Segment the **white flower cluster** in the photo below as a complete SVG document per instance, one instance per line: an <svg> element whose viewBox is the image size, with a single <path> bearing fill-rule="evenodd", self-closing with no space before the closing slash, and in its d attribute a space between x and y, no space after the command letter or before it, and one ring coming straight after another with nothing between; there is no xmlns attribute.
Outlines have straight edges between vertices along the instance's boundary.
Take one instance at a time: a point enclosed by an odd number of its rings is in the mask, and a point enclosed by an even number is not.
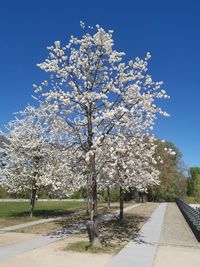
<svg viewBox="0 0 200 267"><path fill-rule="evenodd" d="M123 188L133 185L145 189L150 182L158 182L158 173L154 168L157 162L153 157L155 150L154 137L152 142L150 132L153 128L157 113L167 117L169 115L154 103L156 99L168 99L169 97L161 87L164 82L154 82L151 76L148 72L148 61L151 57L149 51L144 59L137 58L126 63L122 61L125 53L114 50L113 30L106 31L98 25L96 25L96 32L86 33L80 38L72 36L67 44L62 47L58 41L52 46L49 47L49 56L44 62L37 65L43 70L51 74L49 82L51 86L50 90L46 90L46 86L42 86L43 90L41 95L45 100L50 111L56 113L57 116L63 119L63 123L62 127L74 146L77 146L80 153L79 157L84 159L85 167L82 166L83 172L93 177L94 171L98 177L106 177L103 180L99 178L98 182L100 187L103 186L102 181L109 180L108 177L117 183L118 179L124 184ZM91 165L95 160L95 168L91 171ZM85 29L85 24L81 21L81 27Z"/></svg>
<svg viewBox="0 0 200 267"><path fill-rule="evenodd" d="M97 154L98 184L100 189L104 189L108 185L115 188L120 186L125 192L131 188L135 188L139 191L146 191L149 186L152 185L159 184L159 173L154 166L155 163L157 163L154 157L156 146L156 140L153 136L149 137L140 134L140 135L135 134L134 136L116 136L111 139L107 139L103 146L99 149Z"/></svg>
<svg viewBox="0 0 200 267"><path fill-rule="evenodd" d="M155 148L155 139L151 134L157 114L168 116L168 114L155 104L157 100L170 98L162 88L163 82L154 82L148 71L148 61L151 57L149 51L144 59L137 58L126 63L123 60L125 53L114 50L113 30L106 31L97 24L95 30L90 27L91 33L84 33L81 38L71 37L68 43L62 47L60 41L55 41L54 45L48 47L49 55L42 63L38 64L39 68L50 74L48 78L39 85L34 85L35 92L39 93L39 101L44 103L42 107L37 110L30 106L26 111L25 118L11 123L8 139L10 144L6 146L7 159L9 163L6 169L7 177L12 177L8 183L10 188L29 187L33 181L37 186L44 185L50 187L59 194L68 194L81 187L86 185L96 192L96 182L101 189L107 185L114 186L118 185L126 191L130 186L142 191L146 190L149 184L158 183L159 172L154 168L157 162L154 158ZM81 20L80 25L85 30L85 25ZM172 156L174 151L168 151Z"/></svg>
<svg viewBox="0 0 200 267"><path fill-rule="evenodd" d="M173 156L177 155L176 154L175 150L174 152L172 148L166 148L168 147L164 148L164 152L165 150L169 155Z"/></svg>
<svg viewBox="0 0 200 267"><path fill-rule="evenodd" d="M51 117L45 112L43 108L37 109L29 105L25 110L19 114L20 118L17 118L8 125L9 134L5 136L5 143L1 150L4 154L4 160L5 164L1 171L1 177L5 177L2 182L10 192L17 193L24 190L40 189L42 187L47 187L50 191L55 193L62 188L63 194L68 195L73 193L78 187L72 182L74 175L67 159L70 157L70 151L61 146L61 140L55 139L55 137L58 137L59 132L57 127L58 121L54 124Z"/></svg>

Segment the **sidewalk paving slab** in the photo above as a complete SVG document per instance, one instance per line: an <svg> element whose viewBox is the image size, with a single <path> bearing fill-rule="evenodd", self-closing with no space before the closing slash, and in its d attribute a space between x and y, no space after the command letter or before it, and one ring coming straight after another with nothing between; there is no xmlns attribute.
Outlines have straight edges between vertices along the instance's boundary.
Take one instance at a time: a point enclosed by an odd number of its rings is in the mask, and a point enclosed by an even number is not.
<svg viewBox="0 0 200 267"><path fill-rule="evenodd" d="M162 225L166 208L166 203L161 203L156 209L153 213L149 220L144 225L135 239L131 241L115 256L112 259L105 267L151 267L152 265L157 246L159 239Z"/></svg>
<svg viewBox="0 0 200 267"><path fill-rule="evenodd" d="M55 217L57 218L52 218L42 219L38 220L25 223L23 223L15 225L8 226L6 227L0 228L0 233L3 233L17 230L23 228L39 224L47 223L50 222L62 219L63 218L65 217Z"/></svg>

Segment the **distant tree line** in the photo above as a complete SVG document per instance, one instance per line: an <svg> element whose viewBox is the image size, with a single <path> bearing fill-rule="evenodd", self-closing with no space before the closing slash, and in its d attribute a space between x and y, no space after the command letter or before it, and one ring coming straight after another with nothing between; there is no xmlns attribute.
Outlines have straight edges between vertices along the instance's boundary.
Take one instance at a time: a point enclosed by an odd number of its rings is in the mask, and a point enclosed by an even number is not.
<svg viewBox="0 0 200 267"><path fill-rule="evenodd" d="M187 194L193 201L198 202L200 201L200 168L198 167L191 167L189 170L189 176L188 181Z"/></svg>
<svg viewBox="0 0 200 267"><path fill-rule="evenodd" d="M157 186L153 186L149 188L148 193L148 197L149 201L174 201L175 198L178 197L182 198L185 197L187 190L187 169L184 165L182 158L182 155L178 148L171 142L162 142L158 140L158 145L156 151L157 156L162 158L163 163L157 163L157 168L160 172L160 184ZM168 156L170 155L164 152L167 148L172 150L176 152L173 156Z"/></svg>

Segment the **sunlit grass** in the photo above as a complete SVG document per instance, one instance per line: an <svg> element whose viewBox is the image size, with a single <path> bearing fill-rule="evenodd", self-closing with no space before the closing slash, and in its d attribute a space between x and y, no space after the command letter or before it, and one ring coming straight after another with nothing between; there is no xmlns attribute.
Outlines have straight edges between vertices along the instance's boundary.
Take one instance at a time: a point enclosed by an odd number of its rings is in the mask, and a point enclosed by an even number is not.
<svg viewBox="0 0 200 267"><path fill-rule="evenodd" d="M49 201L45 202L36 202L34 212L34 217L40 218L57 216L66 215L81 208L84 208L85 206L84 202L72 201ZM28 202L3 202L1 203L0 204L0 217L25 217L29 215L30 205Z"/></svg>
<svg viewBox="0 0 200 267"><path fill-rule="evenodd" d="M102 244L99 246L98 247L92 246L90 242L88 241L77 241L79 242L75 242L68 245L65 249L66 250L74 251L79 252L99 253L116 253L121 250L123 246L122 246L118 244Z"/></svg>

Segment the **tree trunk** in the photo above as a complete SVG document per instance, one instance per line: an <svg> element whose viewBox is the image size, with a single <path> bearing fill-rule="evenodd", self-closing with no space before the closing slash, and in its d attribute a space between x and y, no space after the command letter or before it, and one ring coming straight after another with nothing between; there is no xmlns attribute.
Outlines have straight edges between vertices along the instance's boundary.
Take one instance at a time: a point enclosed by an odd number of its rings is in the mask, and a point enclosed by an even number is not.
<svg viewBox="0 0 200 267"><path fill-rule="evenodd" d="M86 197L86 215L89 215L90 209L90 190L89 177L87 178L87 182Z"/></svg>
<svg viewBox="0 0 200 267"><path fill-rule="evenodd" d="M89 215L90 213L90 198L88 193L86 200L86 215Z"/></svg>
<svg viewBox="0 0 200 267"><path fill-rule="evenodd" d="M101 244L100 243L97 218L97 187L96 174L95 157L95 153L93 150L93 153L90 157L90 183L92 191L91 192L91 220L88 226L88 230L90 241L91 242L93 246L98 246ZM86 112L87 113L88 125L88 147L90 152L92 152L93 140L92 118L92 103L90 103Z"/></svg>
<svg viewBox="0 0 200 267"><path fill-rule="evenodd" d="M135 201L138 202L139 202L139 194L137 190L135 193Z"/></svg>
<svg viewBox="0 0 200 267"><path fill-rule="evenodd" d="M110 209L110 188L111 187L107 186L107 208Z"/></svg>
<svg viewBox="0 0 200 267"><path fill-rule="evenodd" d="M124 199L123 194L123 190L121 186L120 187L120 209L119 220L122 221L123 221L124 217L123 207Z"/></svg>
<svg viewBox="0 0 200 267"><path fill-rule="evenodd" d="M92 189L91 202L92 200L91 207L91 220L88 226L88 230L90 241L91 242L93 246L100 246L100 242L99 235L97 217L97 186L95 170L95 153L91 158L91 177Z"/></svg>
<svg viewBox="0 0 200 267"><path fill-rule="evenodd" d="M32 188L32 191L30 204L31 208L30 209L30 218L31 216L32 218L34 209L36 197L36 188Z"/></svg>

